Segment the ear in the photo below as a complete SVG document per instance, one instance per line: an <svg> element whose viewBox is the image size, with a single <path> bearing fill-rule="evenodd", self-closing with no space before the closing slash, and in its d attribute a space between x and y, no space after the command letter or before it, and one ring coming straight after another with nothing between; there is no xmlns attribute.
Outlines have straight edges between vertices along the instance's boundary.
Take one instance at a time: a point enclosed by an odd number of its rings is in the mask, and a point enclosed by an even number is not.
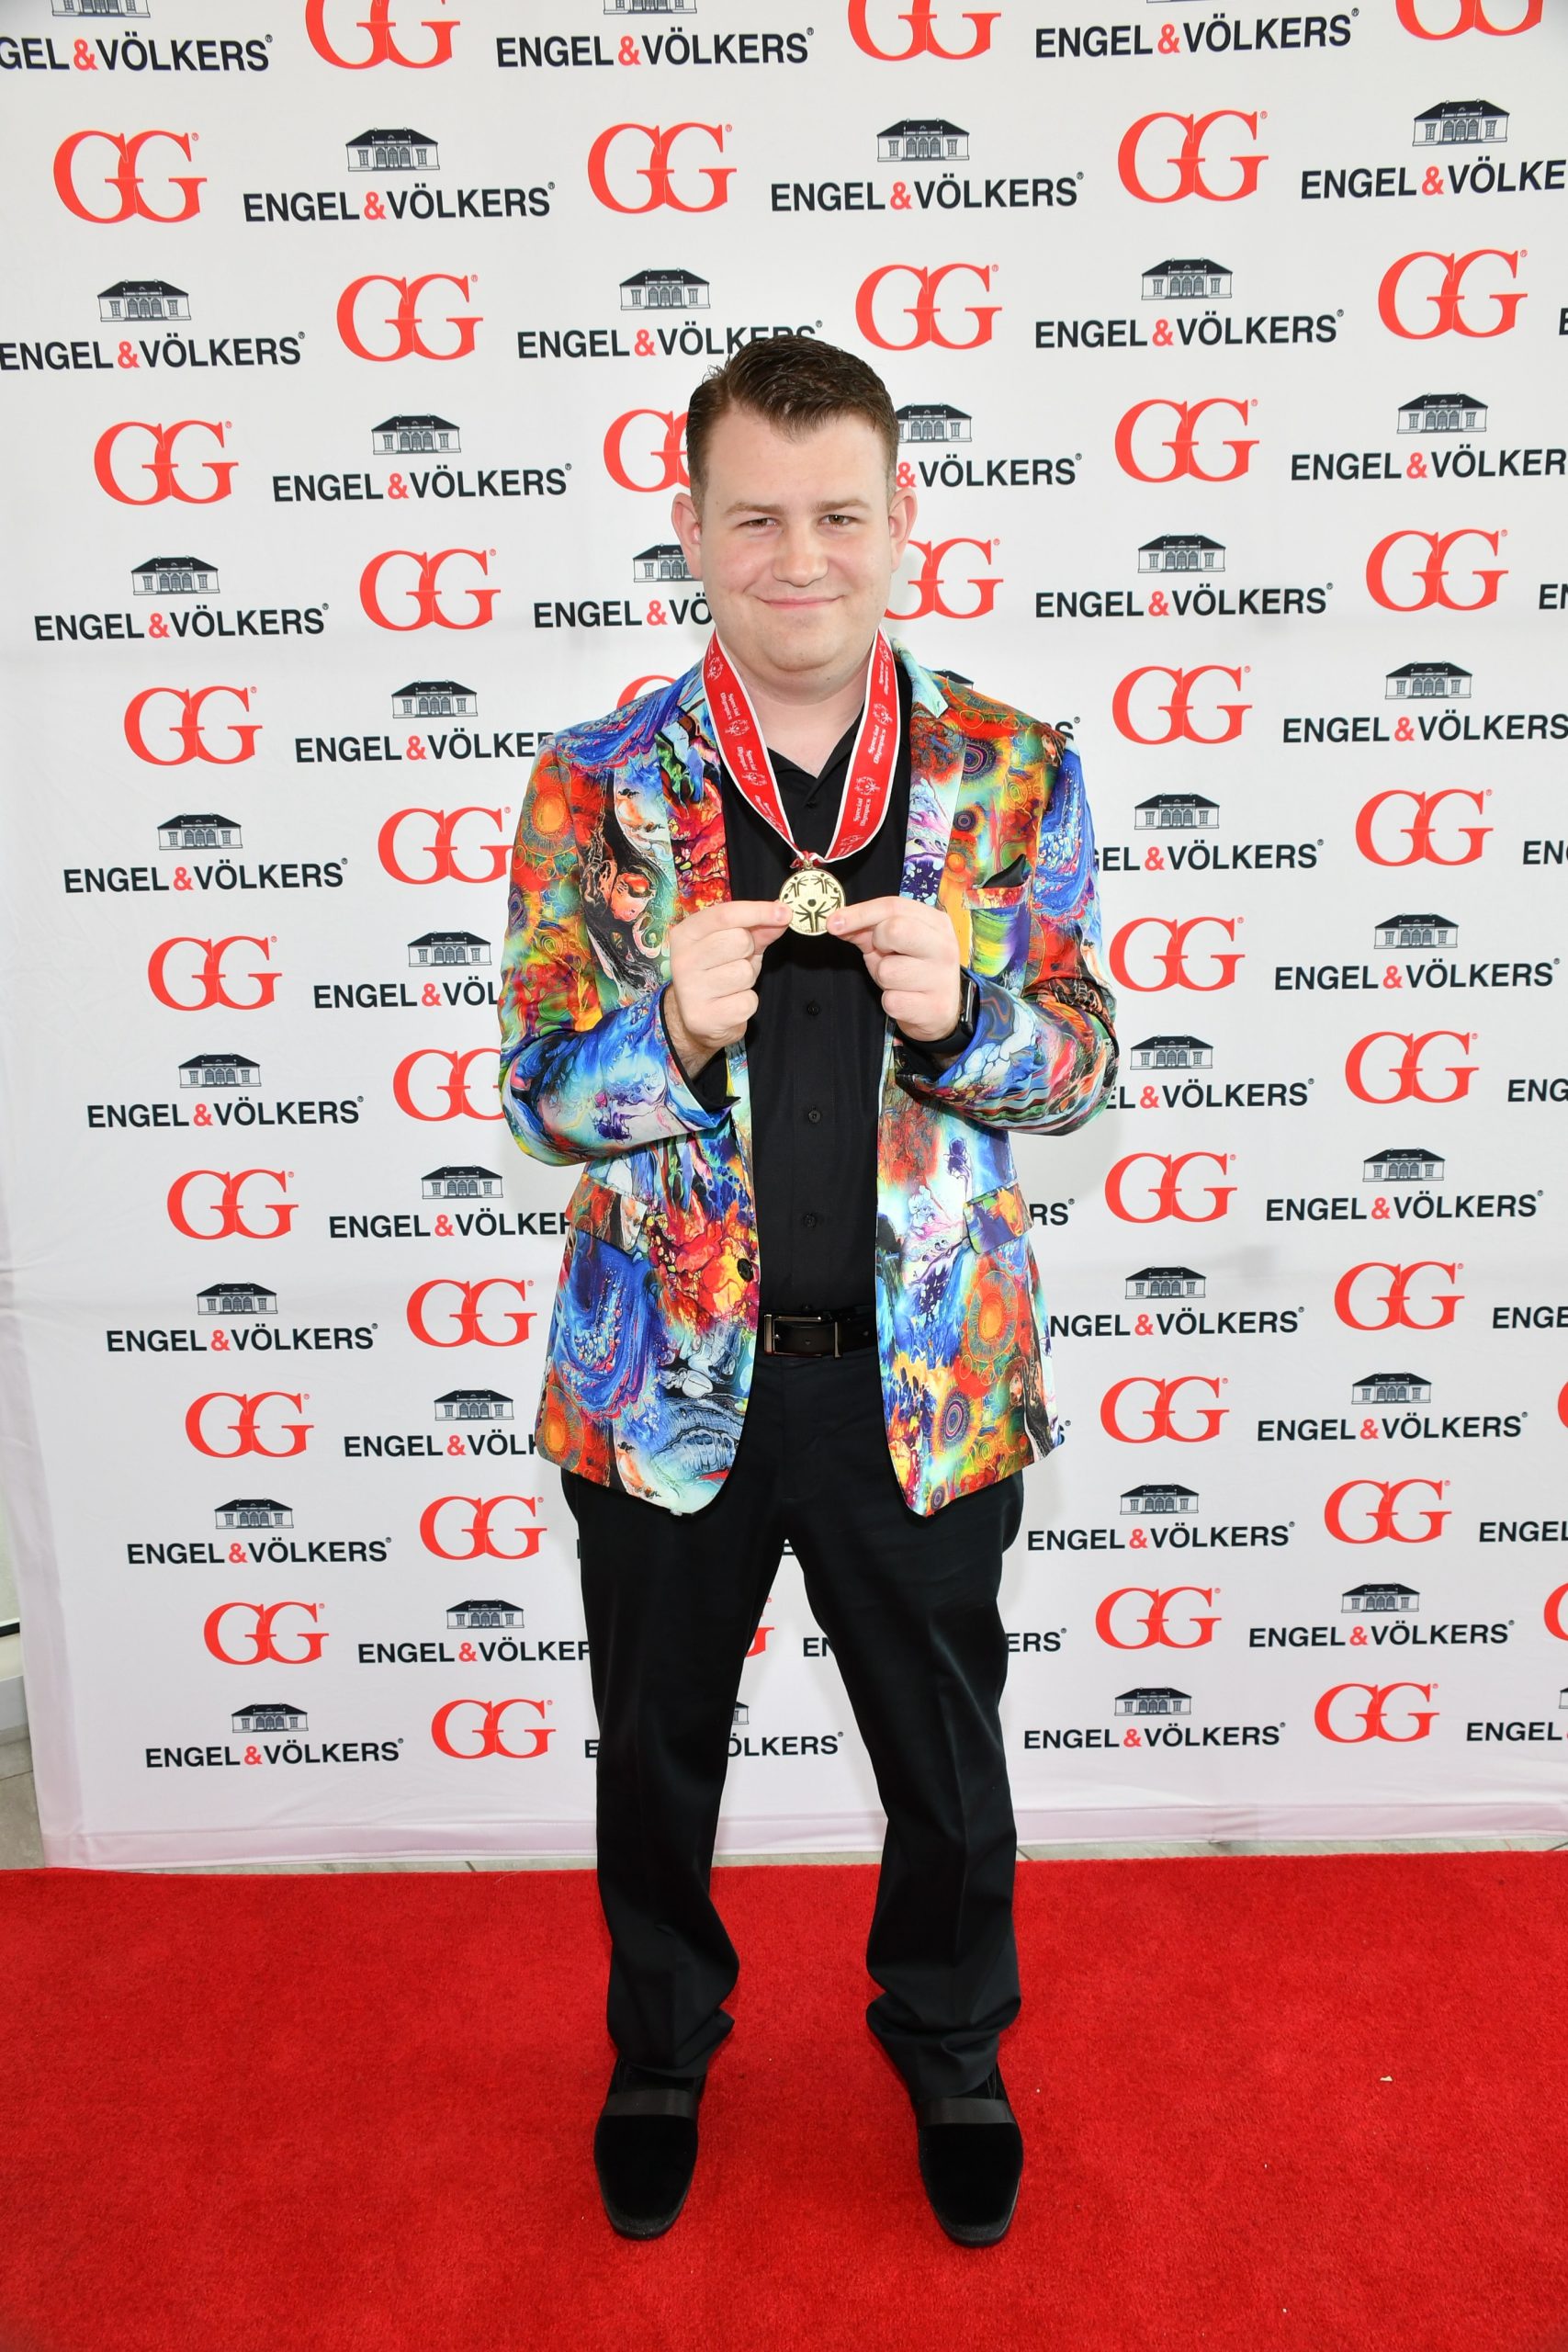
<svg viewBox="0 0 1568 2352"><path fill-rule="evenodd" d="M918 505L914 491L902 488L895 492L889 510L889 527L892 556L895 571L901 560L916 519Z"/></svg>
<svg viewBox="0 0 1568 2352"><path fill-rule="evenodd" d="M689 491L677 491L671 505L671 522L693 577L700 579L702 575L701 552L702 531L700 514Z"/></svg>

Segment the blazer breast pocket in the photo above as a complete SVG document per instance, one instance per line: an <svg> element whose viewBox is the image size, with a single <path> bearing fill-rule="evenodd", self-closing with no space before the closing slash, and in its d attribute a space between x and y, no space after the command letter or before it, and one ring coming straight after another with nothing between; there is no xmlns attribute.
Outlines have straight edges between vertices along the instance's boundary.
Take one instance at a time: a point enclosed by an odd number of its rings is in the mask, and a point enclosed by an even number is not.
<svg viewBox="0 0 1568 2352"><path fill-rule="evenodd" d="M964 886L964 896L967 905L978 910L1004 910L1021 904L1028 893L1032 870L1029 860L1020 854L1015 856L994 876Z"/></svg>

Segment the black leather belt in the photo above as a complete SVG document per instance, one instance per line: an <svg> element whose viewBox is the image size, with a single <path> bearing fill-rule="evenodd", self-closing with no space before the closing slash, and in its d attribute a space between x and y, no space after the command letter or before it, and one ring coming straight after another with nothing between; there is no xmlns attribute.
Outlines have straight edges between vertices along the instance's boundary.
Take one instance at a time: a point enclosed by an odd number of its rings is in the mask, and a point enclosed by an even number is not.
<svg viewBox="0 0 1568 2352"><path fill-rule="evenodd" d="M788 1314L767 1311L761 1316L758 1344L763 1352L802 1356L838 1355L875 1343L875 1309L864 1306L834 1312Z"/></svg>

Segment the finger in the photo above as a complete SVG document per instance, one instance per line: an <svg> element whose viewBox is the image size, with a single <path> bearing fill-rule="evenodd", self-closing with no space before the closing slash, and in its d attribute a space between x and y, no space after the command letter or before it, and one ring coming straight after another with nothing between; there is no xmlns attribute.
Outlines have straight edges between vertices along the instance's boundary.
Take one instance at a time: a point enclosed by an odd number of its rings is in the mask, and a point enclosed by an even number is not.
<svg viewBox="0 0 1568 2352"><path fill-rule="evenodd" d="M718 928L739 927L764 928L787 924L791 910L784 901L774 899L722 901L716 908Z"/></svg>
<svg viewBox="0 0 1568 2352"><path fill-rule="evenodd" d="M945 976L945 967L931 959L907 953L889 950L873 951L876 960L875 977L879 985L913 989L935 988Z"/></svg>
<svg viewBox="0 0 1568 2352"><path fill-rule="evenodd" d="M827 919L827 927L836 934L852 936L889 918L908 903L895 895L857 901L833 910Z"/></svg>

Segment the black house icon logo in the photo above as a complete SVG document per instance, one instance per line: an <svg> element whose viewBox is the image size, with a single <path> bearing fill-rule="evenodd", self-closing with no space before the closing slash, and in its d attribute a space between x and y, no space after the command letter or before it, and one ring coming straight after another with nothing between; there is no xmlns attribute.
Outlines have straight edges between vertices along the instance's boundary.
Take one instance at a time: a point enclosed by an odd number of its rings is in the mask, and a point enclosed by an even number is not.
<svg viewBox="0 0 1568 2352"><path fill-rule="evenodd" d="M434 1413L436 1420L455 1422L511 1420L514 1418L513 1400L502 1393L491 1389L453 1389L434 1400Z"/></svg>
<svg viewBox="0 0 1568 2352"><path fill-rule="evenodd" d="M906 403L896 411L901 443L967 443L971 440L972 414L946 402Z"/></svg>
<svg viewBox="0 0 1568 2352"><path fill-rule="evenodd" d="M705 310L709 308L710 280L682 268L645 268L620 281L621 309L627 311L665 310Z"/></svg>
<svg viewBox="0 0 1568 2352"><path fill-rule="evenodd" d="M1417 1148L1386 1149L1370 1157L1364 1162L1363 1181L1377 1182L1427 1182L1442 1180L1445 1163L1439 1155Z"/></svg>
<svg viewBox="0 0 1568 2352"><path fill-rule="evenodd" d="M437 1168L428 1172L422 1180L422 1196L428 1199L453 1199L494 1198L501 1195L502 1189L502 1180L494 1171L477 1165L457 1164Z"/></svg>
<svg viewBox="0 0 1568 2352"><path fill-rule="evenodd" d="M1488 404L1470 394L1457 392L1443 394L1426 394L1400 405L1398 429L1402 434L1458 432L1468 433L1486 430Z"/></svg>
<svg viewBox="0 0 1568 2352"><path fill-rule="evenodd" d="M1406 662L1385 673L1385 699L1470 699L1473 673L1449 662Z"/></svg>
<svg viewBox="0 0 1568 2352"><path fill-rule="evenodd" d="M1374 1614L1401 1613L1419 1611L1419 1596L1416 1589L1399 1582L1367 1582L1346 1589L1342 1596L1342 1612Z"/></svg>
<svg viewBox="0 0 1568 2352"><path fill-rule="evenodd" d="M1151 796L1135 805L1134 830L1210 830L1217 826L1219 810L1216 801L1193 792L1167 792Z"/></svg>
<svg viewBox="0 0 1568 2352"><path fill-rule="evenodd" d="M926 161L950 162L970 158L968 130L940 118L905 118L889 126L877 135L877 160L909 163Z"/></svg>
<svg viewBox="0 0 1568 2352"><path fill-rule="evenodd" d="M373 447L378 455L457 454L461 451L460 430L454 423L434 413L400 413L384 420L372 429Z"/></svg>
<svg viewBox="0 0 1568 2352"><path fill-rule="evenodd" d="M136 280L123 279L102 290L98 297L100 318L105 323L131 322L145 321L190 321L189 300L186 291L163 279Z"/></svg>
<svg viewBox="0 0 1568 2352"><path fill-rule="evenodd" d="M1191 1713L1191 1696L1171 1686L1137 1686L1116 1696L1113 1712L1119 1716L1163 1716Z"/></svg>
<svg viewBox="0 0 1568 2352"><path fill-rule="evenodd" d="M1229 299L1232 292L1232 272L1224 266L1206 257L1168 258L1147 268L1142 275L1142 299L1158 300L1201 299L1209 300Z"/></svg>
<svg viewBox="0 0 1568 2352"><path fill-rule="evenodd" d="M218 1507L215 1512L215 1527L220 1531L241 1529L289 1528L294 1524L292 1510L274 1498L234 1498Z"/></svg>
<svg viewBox="0 0 1568 2352"><path fill-rule="evenodd" d="M197 1311L199 1315L230 1318L264 1315L276 1315L277 1308L277 1293L265 1285L252 1281L231 1280L209 1285L197 1294Z"/></svg>
<svg viewBox="0 0 1568 2352"><path fill-rule="evenodd" d="M1131 1065L1134 1069L1182 1069L1213 1068L1213 1050L1211 1045L1193 1035L1178 1033L1163 1033L1151 1035L1132 1049Z"/></svg>
<svg viewBox="0 0 1568 2352"><path fill-rule="evenodd" d="M643 550L633 559L633 576L638 582L687 582L693 579L679 542L655 543Z"/></svg>
<svg viewBox="0 0 1568 2352"><path fill-rule="evenodd" d="M1477 98L1440 103L1416 115L1413 121L1413 143L1416 147L1457 144L1489 144L1506 143L1509 112L1491 102Z"/></svg>
<svg viewBox="0 0 1568 2352"><path fill-rule="evenodd" d="M245 1055L234 1052L207 1052L191 1057L178 1067L181 1089L197 1088L203 1090L254 1087L260 1082L260 1066Z"/></svg>
<svg viewBox="0 0 1568 2352"><path fill-rule="evenodd" d="M1186 1266L1150 1266L1126 1276L1124 1295L1128 1299L1203 1298L1206 1295L1206 1277Z"/></svg>
<svg viewBox="0 0 1568 2352"><path fill-rule="evenodd" d="M436 141L427 134L409 127L371 129L346 142L346 166L351 173L415 171L434 171L439 169L439 153Z"/></svg>
<svg viewBox="0 0 1568 2352"><path fill-rule="evenodd" d="M1190 1514L1197 1510L1199 1499L1196 1490L1176 1482L1145 1482L1122 1491L1120 1500L1121 1514L1145 1517L1162 1517Z"/></svg>
<svg viewBox="0 0 1568 2352"><path fill-rule="evenodd" d="M415 968L487 966L491 959L489 941L470 931L428 932L410 941L408 950L410 967Z"/></svg>
<svg viewBox="0 0 1568 2352"><path fill-rule="evenodd" d="M1457 944L1459 934L1457 923L1436 913L1404 913L1389 918L1375 927L1375 944L1381 948L1450 947Z"/></svg>
<svg viewBox="0 0 1568 2352"><path fill-rule="evenodd" d="M394 714L402 719L438 717L472 717L477 715L477 695L474 689L455 681L414 680L393 693Z"/></svg>
<svg viewBox="0 0 1568 2352"><path fill-rule="evenodd" d="M217 569L209 560L187 555L153 557L132 568L133 593L163 595L218 593L219 583Z"/></svg>
<svg viewBox="0 0 1568 2352"><path fill-rule="evenodd" d="M521 1628L525 1623L523 1608L505 1600L468 1600L447 1609L445 1621L449 1628L466 1630L497 1629L506 1627Z"/></svg>
<svg viewBox="0 0 1568 2352"><path fill-rule="evenodd" d="M1225 570L1224 544L1200 533L1164 533L1139 547L1138 568L1141 573L1198 572L1206 573L1222 572Z"/></svg>
<svg viewBox="0 0 1568 2352"><path fill-rule="evenodd" d="M231 1718L233 1733L249 1736L265 1732L303 1733L308 1730L308 1718L304 1711L282 1702L252 1702L237 1711Z"/></svg>
<svg viewBox="0 0 1568 2352"><path fill-rule="evenodd" d="M1421 1375L1410 1372L1397 1373L1384 1372L1365 1376L1353 1385L1353 1400L1358 1403L1381 1403L1402 1404L1430 1401L1432 1385Z"/></svg>
<svg viewBox="0 0 1568 2352"><path fill-rule="evenodd" d="M166 820L158 827L160 848L164 850L235 849L243 846L239 821L213 812L180 814Z"/></svg>

